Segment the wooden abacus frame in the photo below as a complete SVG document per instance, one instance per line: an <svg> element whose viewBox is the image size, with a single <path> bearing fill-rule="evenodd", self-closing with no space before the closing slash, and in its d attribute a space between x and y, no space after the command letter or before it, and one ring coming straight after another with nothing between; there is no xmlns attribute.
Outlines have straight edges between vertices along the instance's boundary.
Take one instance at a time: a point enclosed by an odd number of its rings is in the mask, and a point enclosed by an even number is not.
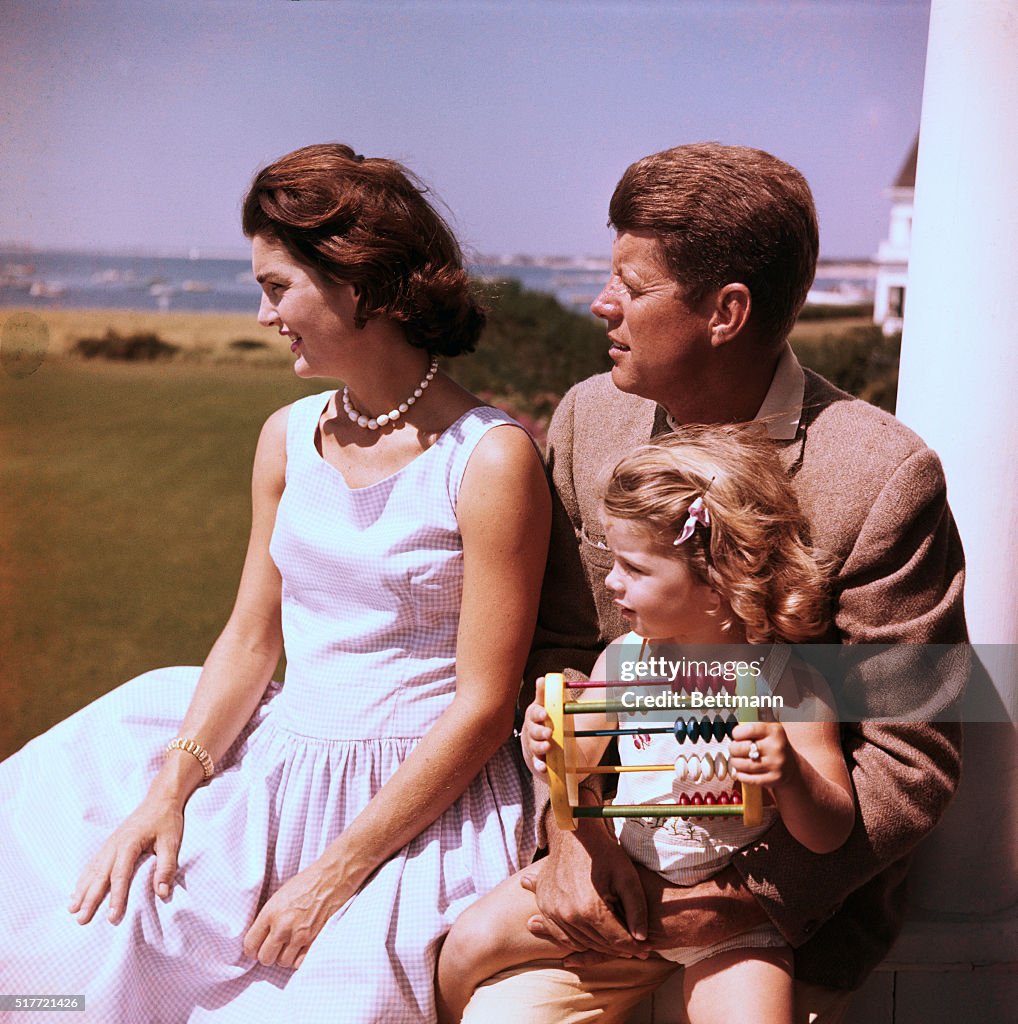
<svg viewBox="0 0 1018 1024"><path fill-rule="evenodd" d="M557 825L564 830L575 830L577 817L641 817L742 816L744 824L751 827L762 822L762 790L741 780L743 802L735 804L695 805L678 804L579 806L578 777L593 774L615 774L631 770L674 771L672 765L630 766L607 765L583 766L577 764L573 718L575 714L616 712L633 708L607 698L597 701L567 701L564 675L550 672L545 678L545 706L552 732L551 746L546 760L551 802ZM736 683L736 696L755 697L755 679L740 673ZM736 708L738 722L758 721L757 711L750 700L749 706ZM598 735L624 736L647 732L645 728L616 728L596 731ZM646 685L660 688L661 682L624 684L584 684L604 688L610 685L624 690ZM675 710L693 709L688 705Z"/></svg>

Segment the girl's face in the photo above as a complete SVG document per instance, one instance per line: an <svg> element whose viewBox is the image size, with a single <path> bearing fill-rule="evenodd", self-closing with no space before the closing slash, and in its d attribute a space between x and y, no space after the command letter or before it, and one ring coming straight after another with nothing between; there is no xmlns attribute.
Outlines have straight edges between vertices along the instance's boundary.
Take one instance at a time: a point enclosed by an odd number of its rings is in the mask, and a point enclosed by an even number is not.
<svg viewBox="0 0 1018 1024"><path fill-rule="evenodd" d="M263 290L257 321L263 326L275 327L289 342L296 359L294 371L300 377L343 377L356 351L357 332L354 323L356 301L354 287L325 280L311 267L297 261L277 241L257 234L252 241L252 260L254 273Z"/></svg>
<svg viewBox="0 0 1018 1024"><path fill-rule="evenodd" d="M665 554L651 532L633 520L621 519L606 515L604 520L606 537L615 559L613 567L606 580L606 584L622 614L635 632L643 638L676 643L720 643L732 639L721 627L721 599L716 592L693 576L680 549Z"/></svg>

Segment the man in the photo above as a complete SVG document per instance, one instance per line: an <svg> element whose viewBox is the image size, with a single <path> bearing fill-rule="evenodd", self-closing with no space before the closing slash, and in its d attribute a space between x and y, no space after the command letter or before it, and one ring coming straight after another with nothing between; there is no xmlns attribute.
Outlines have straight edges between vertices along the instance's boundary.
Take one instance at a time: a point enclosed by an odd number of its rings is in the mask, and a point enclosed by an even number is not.
<svg viewBox="0 0 1018 1024"><path fill-rule="evenodd" d="M599 485L625 451L683 423L760 421L778 447L817 547L835 560L833 644L961 644L966 638L962 601L963 557L938 460L922 441L892 417L843 393L799 365L786 341L814 276L818 247L816 215L808 184L794 168L761 151L709 143L678 147L640 160L625 171L610 202L610 223L616 229L611 277L591 309L607 323L613 371L580 383L565 396L551 424L548 459L558 505L531 676L564 670L569 678L583 677L604 645L627 630L603 583L612 563L599 520ZM541 913L530 927L583 952L562 964L547 962L498 976L476 992L464 1021L624 1021L629 1010L676 968L648 955L649 948L715 942L770 920L795 949L797 1015L829 1024L842 1018L849 996L886 952L901 926L908 855L940 817L958 782L961 737L956 724L863 722L843 723L841 740L859 803L856 825L846 845L833 854L814 856L795 843L779 823L711 881L681 890L629 862L602 819L582 819L573 834L548 827L549 859L534 888ZM954 702L967 674L967 662L930 688L897 657L893 671L862 659L845 681L853 708L937 712ZM582 803L601 801L597 782L583 783Z"/></svg>

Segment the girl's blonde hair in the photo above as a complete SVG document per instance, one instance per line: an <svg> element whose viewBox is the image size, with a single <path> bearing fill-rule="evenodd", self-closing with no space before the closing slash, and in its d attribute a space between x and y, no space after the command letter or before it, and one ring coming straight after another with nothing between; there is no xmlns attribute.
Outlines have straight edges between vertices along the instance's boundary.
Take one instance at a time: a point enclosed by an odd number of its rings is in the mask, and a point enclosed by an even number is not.
<svg viewBox="0 0 1018 1024"><path fill-rule="evenodd" d="M771 441L747 425L688 425L632 452L617 464L604 496L604 511L612 517L639 522L646 526L662 551L685 560L695 577L719 593L731 611L722 624L742 623L749 643L800 642L821 637L829 627L829 565L809 546L808 528ZM698 522L691 536L680 545L673 544L686 523L690 504L701 496L709 515L709 528Z"/></svg>

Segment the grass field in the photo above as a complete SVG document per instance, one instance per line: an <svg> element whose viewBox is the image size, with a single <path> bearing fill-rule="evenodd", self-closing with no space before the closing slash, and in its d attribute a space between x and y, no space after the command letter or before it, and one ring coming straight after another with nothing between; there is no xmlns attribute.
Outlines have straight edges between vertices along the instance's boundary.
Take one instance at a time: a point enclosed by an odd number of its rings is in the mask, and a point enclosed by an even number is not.
<svg viewBox="0 0 1018 1024"><path fill-rule="evenodd" d="M127 678L158 666L200 663L229 613L242 562L248 530L250 466L260 426L271 411L305 394L327 389L328 381L300 381L287 369L291 356L275 333L259 329L250 316L56 311L40 313L51 335L50 355L36 372L19 380L0 374L0 757ZM88 362L60 357L79 336L102 335L110 326L123 334L150 330L186 349L172 360L153 363ZM270 349L241 352L230 349L231 340L263 336ZM845 328L842 322L803 325L819 337ZM12 311L0 309L0 326Z"/></svg>
<svg viewBox="0 0 1018 1024"><path fill-rule="evenodd" d="M304 394L325 389L323 382L301 383L284 369L236 365L78 363L53 360L29 378L14 381L0 373L0 556L2 715L0 719L0 756L118 683L149 668L173 664L200 664L229 612L243 557L249 525L250 466L260 426L270 411Z"/></svg>

